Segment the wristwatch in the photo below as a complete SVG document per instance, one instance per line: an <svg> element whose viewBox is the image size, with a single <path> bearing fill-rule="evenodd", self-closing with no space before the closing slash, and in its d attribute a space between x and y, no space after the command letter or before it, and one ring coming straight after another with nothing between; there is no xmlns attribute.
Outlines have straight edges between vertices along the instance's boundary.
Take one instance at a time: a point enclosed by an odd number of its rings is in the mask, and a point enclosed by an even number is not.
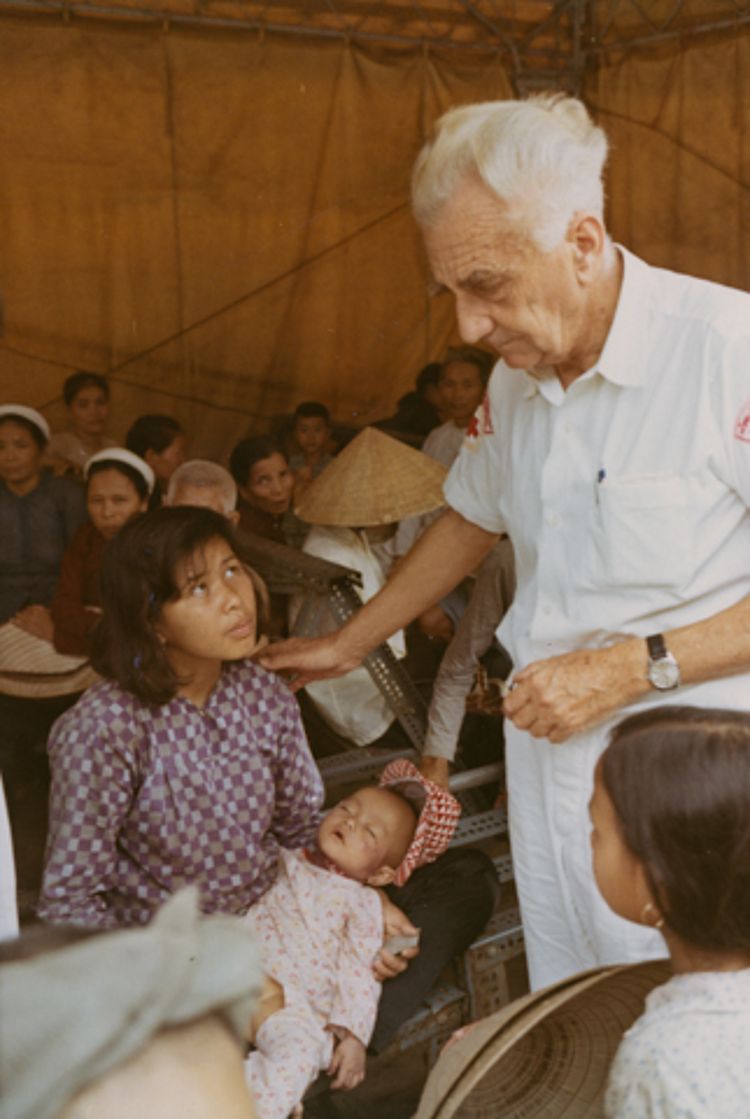
<svg viewBox="0 0 750 1119"><path fill-rule="evenodd" d="M664 691L677 688L681 682L679 665L675 657L668 651L662 634L656 634L646 638L648 657L647 675L650 683L657 690Z"/></svg>

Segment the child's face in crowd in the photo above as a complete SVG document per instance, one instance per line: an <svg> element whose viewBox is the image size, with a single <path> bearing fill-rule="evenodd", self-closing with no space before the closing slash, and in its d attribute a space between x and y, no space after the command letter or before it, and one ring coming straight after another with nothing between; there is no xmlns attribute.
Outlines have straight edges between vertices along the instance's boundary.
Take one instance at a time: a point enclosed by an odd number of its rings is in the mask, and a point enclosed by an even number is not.
<svg viewBox="0 0 750 1119"><path fill-rule="evenodd" d="M249 504L263 512L276 516L286 513L290 506L294 482L292 471L283 455L277 452L257 462L252 466L247 485L240 487L240 491Z"/></svg>
<svg viewBox="0 0 750 1119"><path fill-rule="evenodd" d="M91 437L101 435L104 431L107 422L109 410L109 403L106 393L99 387L91 385L81 389L73 399L69 407L69 412L74 429L78 434Z"/></svg>
<svg viewBox="0 0 750 1119"><path fill-rule="evenodd" d="M452 362L444 368L439 384L443 410L458 427L467 427L484 396L484 384L479 369L472 362Z"/></svg>
<svg viewBox="0 0 750 1119"><path fill-rule="evenodd" d="M158 617L156 631L164 643L170 663L180 673L191 676L202 667L216 662L237 660L249 655L256 645L256 598L251 578L226 541L219 537L211 540L188 560L179 565L175 575L180 597L164 604Z"/></svg>
<svg viewBox="0 0 750 1119"><path fill-rule="evenodd" d="M603 782L600 763L595 772L594 792L589 803L589 812L592 825L591 841L594 875L601 895L612 910L618 915L633 922L642 923L644 909L652 900L642 864L627 846L623 838L621 826L612 801Z"/></svg>
<svg viewBox="0 0 750 1119"><path fill-rule="evenodd" d="M114 468L92 473L87 486L87 506L90 519L98 531L107 539L111 539L135 513L145 512L148 504L147 499L141 497L130 479L118 470Z"/></svg>
<svg viewBox="0 0 750 1119"><path fill-rule="evenodd" d="M323 417L300 417L296 420L294 428L294 437L302 452L309 457L319 455L326 449L330 435L329 425Z"/></svg>
<svg viewBox="0 0 750 1119"><path fill-rule="evenodd" d="M185 462L186 457L187 437L181 432L174 439L162 452L147 450L145 457L146 462L150 465L157 479L161 484L166 485L176 469Z"/></svg>
<svg viewBox="0 0 750 1119"><path fill-rule="evenodd" d="M393 872L403 860L413 837L416 826L415 813L403 799L386 789L366 786L340 802L330 811L321 824L318 833L318 846L321 852L349 877L375 885L384 885L393 879Z"/></svg>
<svg viewBox="0 0 750 1119"><path fill-rule="evenodd" d="M42 450L27 429L11 420L0 423L0 478L13 487L23 487L35 481L41 471Z"/></svg>

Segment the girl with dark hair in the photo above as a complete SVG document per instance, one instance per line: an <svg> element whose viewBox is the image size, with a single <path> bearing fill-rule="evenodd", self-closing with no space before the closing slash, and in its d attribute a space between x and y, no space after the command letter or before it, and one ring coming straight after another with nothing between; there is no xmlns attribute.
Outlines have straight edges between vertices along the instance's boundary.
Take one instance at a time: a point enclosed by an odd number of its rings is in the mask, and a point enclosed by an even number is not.
<svg viewBox="0 0 750 1119"><path fill-rule="evenodd" d="M89 460L85 468L86 500L90 521L81 526L63 555L59 581L50 608L54 628L53 643L57 651L64 654L88 656L91 634L100 614L99 576L105 545L133 516L146 510L156 480L149 466L137 456L122 448L110 448L100 452Z"/></svg>
<svg viewBox="0 0 750 1119"><path fill-rule="evenodd" d="M67 378L63 387L63 397L69 420L69 430L52 434L47 451L47 459L54 469L69 470L80 476L86 463L91 456L103 449L115 446L115 442L105 434L109 413L110 390L108 380L100 374L87 371L78 371Z"/></svg>
<svg viewBox="0 0 750 1119"><path fill-rule="evenodd" d="M276 879L279 847L300 848L313 836L323 792L292 695L281 681L247 659L257 646L263 611L260 581L238 561L229 520L210 510L179 506L152 511L128 523L109 544L104 557L101 582L103 615L94 637L92 664L106 680L92 688L55 724L49 744L52 779L47 857L39 913L49 920L106 927L145 923L159 904L185 882L198 885L204 912L243 913Z"/></svg>
<svg viewBox="0 0 750 1119"><path fill-rule="evenodd" d="M661 930L676 973L670 981L647 996L645 1013L625 1036L612 1068L606 1102L608 1119L647 1116L656 1119L733 1119L747 1114L750 1097L750 761L750 713L690 707L661 707L626 718L615 729L596 770L594 793L590 804L594 874L602 896L615 913L629 920Z"/></svg>
<svg viewBox="0 0 750 1119"><path fill-rule="evenodd" d="M147 414L139 417L128 430L125 442L128 449L142 458L148 464L155 474L156 482L150 501L150 508L159 507L173 473L184 463L186 457L187 437L180 424L173 417L163 414Z"/></svg>
<svg viewBox="0 0 750 1119"><path fill-rule="evenodd" d="M70 478L56 477L43 466L43 457L50 435L48 424L39 412L23 405L9 404L0 407L0 604L0 624L10 621L38 637L51 639L51 622L46 609L53 595L64 550L85 517L85 504L81 486Z"/></svg>

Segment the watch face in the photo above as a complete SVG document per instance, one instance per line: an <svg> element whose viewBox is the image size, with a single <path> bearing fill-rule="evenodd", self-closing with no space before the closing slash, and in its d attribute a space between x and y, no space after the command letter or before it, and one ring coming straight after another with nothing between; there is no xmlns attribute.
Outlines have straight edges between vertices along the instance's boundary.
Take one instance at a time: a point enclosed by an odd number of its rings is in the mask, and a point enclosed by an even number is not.
<svg viewBox="0 0 750 1119"><path fill-rule="evenodd" d="M680 682L680 676L679 667L676 661L670 654L665 657L650 663L648 674L651 685L660 690L667 690L676 687Z"/></svg>

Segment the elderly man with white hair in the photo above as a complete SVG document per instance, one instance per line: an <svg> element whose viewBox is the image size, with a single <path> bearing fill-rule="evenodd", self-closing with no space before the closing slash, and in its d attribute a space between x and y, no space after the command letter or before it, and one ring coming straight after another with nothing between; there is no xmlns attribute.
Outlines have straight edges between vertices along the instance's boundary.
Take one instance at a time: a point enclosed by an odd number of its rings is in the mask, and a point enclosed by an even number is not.
<svg viewBox="0 0 750 1119"><path fill-rule="evenodd" d="M236 483L228 471L212 461L195 459L187 461L176 469L170 479L164 503L169 506L196 506L210 508L229 519L235 526L239 520L237 507L238 492Z"/></svg>
<svg viewBox="0 0 750 1119"><path fill-rule="evenodd" d="M469 344L485 343L499 354L485 402L478 411L444 489L449 510L420 541L389 585L342 630L312 645L282 645L265 656L267 666L297 671L297 683L350 668L377 643L441 596L478 562L503 530L511 536L518 567L518 593L498 632L515 665L514 687L505 702L512 847L533 986L537 987L591 966L665 953L656 931L621 921L600 900L591 871L587 806L596 764L612 726L625 712L665 702L747 709L750 697L750 296L721 286L651 267L610 241L603 220L602 176L607 140L574 98L543 97L462 107L445 115L417 161L413 182L414 207L437 285L454 296L461 335Z"/></svg>

